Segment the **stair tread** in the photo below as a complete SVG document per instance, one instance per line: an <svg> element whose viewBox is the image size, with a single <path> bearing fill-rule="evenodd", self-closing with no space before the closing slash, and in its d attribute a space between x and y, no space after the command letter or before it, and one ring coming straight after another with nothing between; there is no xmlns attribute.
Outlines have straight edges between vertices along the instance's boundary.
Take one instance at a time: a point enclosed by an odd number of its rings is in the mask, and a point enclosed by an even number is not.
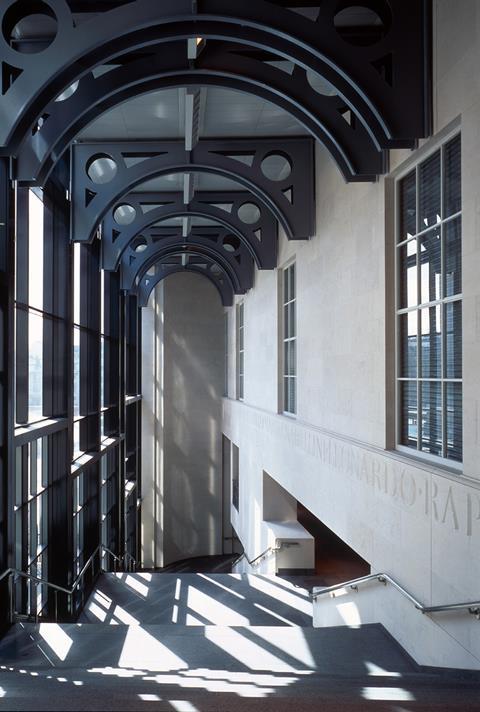
<svg viewBox="0 0 480 712"><path fill-rule="evenodd" d="M313 616L312 604L307 590L274 576L265 576L246 574L143 573L102 574L79 619L80 622L130 623L185 624L194 626L211 624L230 625L312 626Z"/></svg>
<svg viewBox="0 0 480 712"><path fill-rule="evenodd" d="M156 625L128 626L108 626L104 624L17 624L0 643L0 664L6 665L15 658L23 667L39 669L52 663L58 668L77 667L87 664L89 668L119 667L160 671L208 668L235 671L261 671L288 674L316 671L326 674L364 675L369 664L371 669L399 673L415 672L416 668L400 647L391 640L380 625L369 625L354 629L341 627L320 629L292 627L246 626L242 627L210 626L197 627Z"/></svg>

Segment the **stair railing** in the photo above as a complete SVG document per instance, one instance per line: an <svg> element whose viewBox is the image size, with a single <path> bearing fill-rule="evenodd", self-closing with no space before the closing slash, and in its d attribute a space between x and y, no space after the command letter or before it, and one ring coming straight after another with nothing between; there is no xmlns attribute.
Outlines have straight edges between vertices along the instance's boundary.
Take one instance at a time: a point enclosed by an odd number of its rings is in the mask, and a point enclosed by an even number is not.
<svg viewBox="0 0 480 712"><path fill-rule="evenodd" d="M257 556L250 560L247 555L245 551L232 563L232 568L239 564L244 558L250 566L255 568L264 560L273 554L283 549L299 546L299 542L276 542L275 546L270 546Z"/></svg>
<svg viewBox="0 0 480 712"><path fill-rule="evenodd" d="M480 621L480 600L468 602L464 602L431 606L426 606L419 601L393 578L389 574L383 573L376 573L337 584L327 587L315 587L312 592L312 596L313 602L320 597L329 594L334 596L335 592L344 589L349 588L358 593L359 586L369 582L379 582L386 586L388 582L415 606L414 607L423 614L429 614L447 611L467 611Z"/></svg>
<svg viewBox="0 0 480 712"><path fill-rule="evenodd" d="M78 589L81 591L82 608L85 602L85 586L81 586L84 582L86 574L90 571L92 582L102 569L101 562L102 551L112 557L115 574L119 563L122 571L135 572L136 562L133 556L127 552L120 557L103 545L99 545L87 560L70 588L63 587L23 571L13 568L9 568L0 575L0 582L6 578L8 582L9 622L13 624L19 614L16 610L15 582L18 578L22 578L33 583L35 594L35 600L37 600L38 586L43 586L53 591L54 603L54 622L58 622L58 594L61 593L67 596L67 611L70 616L74 614L74 597ZM39 616L38 608L35 607L35 622L38 622ZM98 555L100 565L95 571L95 561Z"/></svg>

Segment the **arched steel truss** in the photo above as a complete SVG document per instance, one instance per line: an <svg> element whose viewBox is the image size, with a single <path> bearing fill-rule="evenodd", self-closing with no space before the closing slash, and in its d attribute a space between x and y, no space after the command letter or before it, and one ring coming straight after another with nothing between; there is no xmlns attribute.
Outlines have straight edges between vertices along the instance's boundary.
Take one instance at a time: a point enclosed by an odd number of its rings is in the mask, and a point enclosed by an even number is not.
<svg viewBox="0 0 480 712"><path fill-rule="evenodd" d="M148 230L135 238L124 252L121 259L120 280L121 288L127 291L134 290L137 283L150 268L159 258L166 249L183 250L186 255L192 252L198 252L208 257L224 271L230 271L232 284L235 293L242 294L252 287L254 267L253 259L245 245L233 237L231 233L220 226L202 227L196 227L192 229L188 237L184 237L180 228L159 226Z"/></svg>
<svg viewBox="0 0 480 712"><path fill-rule="evenodd" d="M99 144L77 144L72 147L72 240L87 242L92 240L98 227L108 212L127 194L137 186L155 177L181 172L187 173L204 172L222 175L239 183L253 194L265 207L269 208L285 231L288 239L307 239L315 235L314 168L314 145L312 140L307 138L284 138L279 149L279 139L252 140L248 139L217 141L200 141L192 151L186 151L184 143L176 141L162 142L122 142ZM107 155L116 162L116 174L109 183L95 184L88 173L88 168L97 155ZM290 166L291 172L287 177L277 181L267 178L262 169L263 160L273 154L285 156Z"/></svg>
<svg viewBox="0 0 480 712"><path fill-rule="evenodd" d="M225 230L236 237L238 241L244 244L259 269L271 269L276 266L277 246L277 223L272 213L263 206L251 202L250 194L243 192L227 192L217 193L205 192L196 194L191 202L185 206L182 193L131 193L121 201L135 210L135 218L129 225L121 226L115 220L115 208L109 212L103 223L102 236L102 265L105 270L115 271L118 267L123 253L137 236L155 224L174 218L201 218L222 226ZM240 219L239 214L243 205L250 203L258 210L258 219L248 224Z"/></svg>
<svg viewBox="0 0 480 712"><path fill-rule="evenodd" d="M58 160L78 134L96 117L133 96L149 91L182 86L221 86L252 93L280 107L297 119L299 123L327 148L347 181L360 180L373 180L386 169L386 154L376 143L360 121L346 113L347 106L339 96L323 96L309 84L305 70L295 65L291 74L278 67L242 53L242 46L218 42L208 44L194 64L187 59L185 41L152 48L152 52L134 59L130 56L116 60L119 64L100 76L90 73L80 80L74 92L67 98L50 102L44 112L45 118L37 130L29 133L19 150L14 168L14 177L21 182L43 184Z"/></svg>
<svg viewBox="0 0 480 712"><path fill-rule="evenodd" d="M334 18L339 9L353 3L343 0L323 0L316 23L269 0L193 0L133 1L105 12L102 18L94 17L76 27L67 0L44 0L58 21L58 31L51 44L35 56L20 53L8 44L10 32L31 3L14 0L3 0L1 11L0 55L3 63L3 92L0 98L0 143L6 154L16 154L24 139L46 112L46 108L60 93L95 67L127 52L143 49L162 41L182 40L192 37L237 42L273 53L323 77L357 116L379 147L389 147L427 134L430 127L428 84L428 15L430 4L427 0L364 0L364 4L378 13L385 26L384 36L371 46L351 46L335 28Z"/></svg>
<svg viewBox="0 0 480 712"><path fill-rule="evenodd" d="M163 261L156 264L154 275L145 274L141 279L135 291L138 297L138 303L139 307L146 307L151 293L157 284L169 275L181 272L191 272L196 273L210 280L218 291L222 300L222 304L227 307L233 305L234 293L233 289L223 270L219 272L215 271L216 263L206 257L192 255L191 260L186 266L182 266L179 262L172 262L175 258L175 254L163 257Z"/></svg>

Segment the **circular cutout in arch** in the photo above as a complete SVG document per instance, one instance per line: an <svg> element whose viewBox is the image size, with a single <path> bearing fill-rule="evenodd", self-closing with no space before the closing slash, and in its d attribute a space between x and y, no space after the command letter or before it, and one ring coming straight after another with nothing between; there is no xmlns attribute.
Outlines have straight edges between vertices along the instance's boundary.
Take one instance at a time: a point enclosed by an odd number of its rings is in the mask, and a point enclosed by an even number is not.
<svg viewBox="0 0 480 712"><path fill-rule="evenodd" d="M285 180L290 176L292 168L289 160L285 155L278 153L273 153L266 156L261 163L261 169L264 176L271 181L278 182Z"/></svg>
<svg viewBox="0 0 480 712"><path fill-rule="evenodd" d="M337 32L344 41L354 46L370 46L380 41L389 31L391 23L391 12L387 2L383 0L371 0L363 5L354 5L347 2L340 3L340 8L334 16L334 22Z"/></svg>
<svg viewBox="0 0 480 712"><path fill-rule="evenodd" d="M86 169L87 175L94 184L101 185L111 182L117 174L117 164L113 158L106 154L99 153L91 157L87 164Z"/></svg>
<svg viewBox="0 0 480 712"><path fill-rule="evenodd" d="M5 41L16 51L22 54L36 54L42 52L50 46L56 37L58 29L58 24L56 16L52 8L42 0L17 0L6 10L2 23L2 31Z"/></svg>
<svg viewBox="0 0 480 712"><path fill-rule="evenodd" d="M131 246L132 250L136 253L139 254L145 251L148 247L147 242L143 235L139 235L133 242Z"/></svg>
<svg viewBox="0 0 480 712"><path fill-rule="evenodd" d="M222 247L225 251L231 253L236 252L240 246L240 242L239 238L234 235L230 234L223 239Z"/></svg>
<svg viewBox="0 0 480 712"><path fill-rule="evenodd" d="M79 80L77 80L68 87L60 94L59 94L55 100L55 102L61 102L65 101L75 94L78 88L79 84Z"/></svg>
<svg viewBox="0 0 480 712"><path fill-rule="evenodd" d="M118 205L115 209L114 208L113 217L115 221L118 225L123 226L131 225L134 221L136 217L137 213L136 209L131 205L127 203Z"/></svg>
<svg viewBox="0 0 480 712"><path fill-rule="evenodd" d="M248 202L241 205L238 210L238 216L241 221L245 224L252 225L257 223L260 219L261 215L260 210L257 205L253 203Z"/></svg>
<svg viewBox="0 0 480 712"><path fill-rule="evenodd" d="M334 86L320 75L309 68L306 72L306 77L309 84L312 89L317 93L323 96L330 97L336 96L337 92Z"/></svg>

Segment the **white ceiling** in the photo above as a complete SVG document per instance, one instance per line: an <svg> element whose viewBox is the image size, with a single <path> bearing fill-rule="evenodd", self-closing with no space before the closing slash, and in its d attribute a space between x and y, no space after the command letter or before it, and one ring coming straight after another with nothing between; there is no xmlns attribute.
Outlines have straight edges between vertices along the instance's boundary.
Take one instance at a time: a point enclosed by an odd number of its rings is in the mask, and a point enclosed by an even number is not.
<svg viewBox="0 0 480 712"><path fill-rule="evenodd" d="M141 95L123 103L94 120L89 126L78 135L78 140L168 140L185 138L185 88L164 90ZM250 94L226 89L205 88L202 93L202 116L200 138L211 138L262 136L305 135L306 131L299 123L283 110Z"/></svg>

